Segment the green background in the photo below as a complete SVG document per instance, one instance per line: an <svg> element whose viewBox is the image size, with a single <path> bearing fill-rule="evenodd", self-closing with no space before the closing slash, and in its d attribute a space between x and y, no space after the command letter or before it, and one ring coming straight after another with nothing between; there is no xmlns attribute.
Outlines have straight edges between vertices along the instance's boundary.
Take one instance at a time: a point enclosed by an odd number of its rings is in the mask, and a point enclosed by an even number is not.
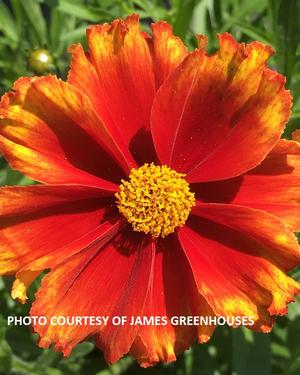
<svg viewBox="0 0 300 375"><path fill-rule="evenodd" d="M161 0L151 1L133 0L129 1L87 0L0 0L0 95L8 90L19 76L28 75L54 73L61 77L65 78L70 57L67 50L69 44L80 41L85 45L85 30L88 24L108 22L118 17L124 17L134 12L140 14L145 30L149 30L149 22L161 19L168 20L174 27L174 31L193 49L196 45L195 33L206 34L209 39L209 50L217 49L216 33L228 31L239 41L259 40L273 46L277 52L269 64L287 77L287 85L294 97L293 113L284 135L288 139L292 131L300 126L300 0ZM7 327L6 319L7 315L28 315L29 304L23 306L12 300L9 294L12 278L0 279L0 374L58 375L73 374L105 375L130 374L167 374L190 375L198 374L217 375L221 374L258 375L277 374L300 375L300 301L290 305L288 316L279 318L271 334L258 334L246 329L231 329L219 326L209 344L200 345L196 344L189 350L179 356L177 362L148 369L142 369L129 357L125 357L113 366L107 366L100 351L94 348L93 342L86 342L77 346L69 358L64 359L61 354L48 350L39 349L36 345L36 336L31 334L29 327ZM0 154L0 185L25 185L33 182L17 172L10 170L5 161ZM47 49L54 62L36 72L36 61L32 61L32 51L42 48ZM31 302L39 283L37 280L29 292ZM300 281L300 269L293 271L293 276Z"/></svg>

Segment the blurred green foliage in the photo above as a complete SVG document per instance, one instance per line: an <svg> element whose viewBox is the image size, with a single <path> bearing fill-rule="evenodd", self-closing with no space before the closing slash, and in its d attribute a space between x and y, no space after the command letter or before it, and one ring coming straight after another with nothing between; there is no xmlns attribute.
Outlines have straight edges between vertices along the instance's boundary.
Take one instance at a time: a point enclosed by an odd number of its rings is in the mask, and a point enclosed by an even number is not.
<svg viewBox="0 0 300 375"><path fill-rule="evenodd" d="M123 0L0 0L0 95L8 90L17 78L24 75L34 75L34 66L29 59L36 50L47 49L52 61L40 74L51 72L65 78L69 61L68 45L79 41L85 44L85 30L88 24L108 22L117 17L124 17L134 12L140 13L144 27L148 31L150 22L163 19L171 23L176 34L183 38L191 49L196 45L195 34L208 34L211 50L216 49L216 33L228 31L240 41L260 40L273 46L277 54L271 59L271 67L283 73L287 78L287 85L294 97L293 113L284 135L288 139L293 130L300 127L300 0ZM28 315L28 304L24 306L12 300L9 294L11 279L0 279L0 374L29 375L69 375L81 374L100 375L139 374L144 371L148 374L207 375L235 374L240 375L300 375L300 301L290 305L288 316L279 318L271 334L266 335L252 332L246 329L233 329L219 327L208 345L195 345L179 357L175 364L159 365L151 369L143 370L127 356L111 367L105 364L101 352L95 349L93 342L86 342L79 345L67 359L52 351L39 349L36 345L37 338L31 334L28 327L8 327L6 321L7 315ZM33 182L16 171L10 170L4 159L0 157L0 185L25 185ZM33 300L34 292L39 285L36 281L30 291L30 300ZM293 271L294 277L300 281L300 269Z"/></svg>

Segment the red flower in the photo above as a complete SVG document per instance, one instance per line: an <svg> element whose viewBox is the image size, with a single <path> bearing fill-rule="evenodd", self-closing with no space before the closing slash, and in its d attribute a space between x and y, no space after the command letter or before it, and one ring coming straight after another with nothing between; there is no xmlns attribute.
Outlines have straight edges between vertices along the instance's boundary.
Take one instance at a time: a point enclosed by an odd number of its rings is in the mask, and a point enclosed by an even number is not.
<svg viewBox="0 0 300 375"><path fill-rule="evenodd" d="M300 144L279 139L290 114L291 96L284 88L285 78L266 67L266 62L274 50L258 42L239 44L228 34L219 35L220 49L211 56L205 53L206 38L199 36L199 48L190 53L166 22L152 24L153 36L140 32L138 18L135 14L124 20L90 27L87 32L89 52L85 53L80 45L71 46L73 57L67 83L53 76L18 79L12 91L2 97L1 110L0 147L11 166L43 184L26 187L5 187L1 189L1 251L0 260L1 274L16 275L12 295L25 303L27 286L45 269L51 270L44 278L31 310L31 315L54 316L200 316L253 317L255 331L270 332L275 315L286 314L288 304L300 290L299 284L285 274L300 263L300 250L293 231L300 231ZM200 342L208 341L214 326L171 325L169 321L167 325L77 326L34 325L41 338L39 345L46 348L52 343L67 356L75 345L92 334L108 362L113 362L129 351L144 367L158 362L175 360L175 355L190 346L197 335Z"/></svg>

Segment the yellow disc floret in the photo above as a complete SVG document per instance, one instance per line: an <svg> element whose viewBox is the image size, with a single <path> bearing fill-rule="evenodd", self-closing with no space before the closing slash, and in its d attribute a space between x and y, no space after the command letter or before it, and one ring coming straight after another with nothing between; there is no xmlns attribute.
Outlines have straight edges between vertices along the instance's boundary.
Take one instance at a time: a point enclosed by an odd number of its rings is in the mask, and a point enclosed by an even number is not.
<svg viewBox="0 0 300 375"><path fill-rule="evenodd" d="M147 163L137 169L132 169L130 173L128 181L122 180L119 191L116 195L118 209L132 226L134 231L149 233L154 237L164 237L173 232L176 228L184 225L189 215L191 209L195 204L195 199L194 194L190 190L189 185L184 178L185 175L177 172L164 165L162 166Z"/></svg>

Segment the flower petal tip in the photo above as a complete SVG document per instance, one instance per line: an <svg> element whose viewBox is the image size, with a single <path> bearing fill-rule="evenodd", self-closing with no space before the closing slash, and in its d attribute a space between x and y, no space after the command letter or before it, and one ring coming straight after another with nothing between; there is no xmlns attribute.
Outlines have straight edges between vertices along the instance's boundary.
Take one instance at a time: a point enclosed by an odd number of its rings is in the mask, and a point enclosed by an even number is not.
<svg viewBox="0 0 300 375"><path fill-rule="evenodd" d="M18 300L20 303L25 304L28 298L26 293L28 288L36 278L41 272L40 270L36 271L26 270L22 271L19 271L16 276L16 278L13 284L11 294L12 298Z"/></svg>
<svg viewBox="0 0 300 375"><path fill-rule="evenodd" d="M28 299L26 292L26 288L27 289L24 283L18 279L16 279L13 284L11 295L12 298L19 301L20 303L25 304L27 299Z"/></svg>
<svg viewBox="0 0 300 375"><path fill-rule="evenodd" d="M291 137L292 135L292 140L300 143L300 129L297 129L293 131Z"/></svg>
<svg viewBox="0 0 300 375"><path fill-rule="evenodd" d="M197 34L196 37L198 45L199 46L197 46L199 50L205 50L207 46L208 42L207 36L199 34Z"/></svg>
<svg viewBox="0 0 300 375"><path fill-rule="evenodd" d="M203 335L199 335L198 340L199 344L204 344L208 342L211 338L211 336L210 335L202 334Z"/></svg>
<svg viewBox="0 0 300 375"><path fill-rule="evenodd" d="M267 310L271 316L276 316L276 315L280 316L287 315L288 313L288 305L293 302L295 302L295 298L296 296L300 296L300 284L296 281L290 278L288 278L288 282L289 284L287 289L283 295L278 294L274 294L272 303Z"/></svg>

